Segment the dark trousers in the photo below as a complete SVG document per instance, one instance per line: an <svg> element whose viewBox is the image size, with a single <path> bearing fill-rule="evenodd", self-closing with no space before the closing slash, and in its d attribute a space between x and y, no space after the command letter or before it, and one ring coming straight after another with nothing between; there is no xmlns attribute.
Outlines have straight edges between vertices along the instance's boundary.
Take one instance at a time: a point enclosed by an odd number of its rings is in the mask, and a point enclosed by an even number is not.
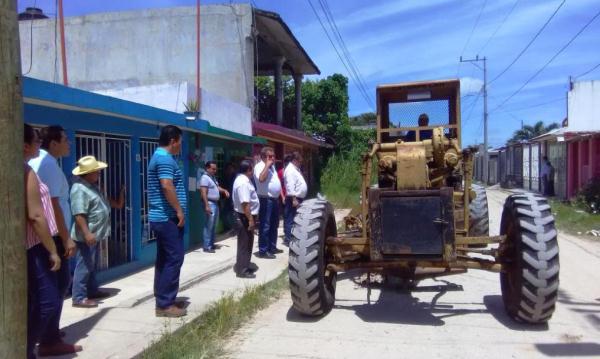
<svg viewBox="0 0 600 359"><path fill-rule="evenodd" d="M28 280L28 312L27 335L27 358L35 358L33 351L37 342L46 335L47 331L53 320L57 315L62 299L59 295L56 272L50 271L49 253L41 243L27 250Z"/></svg>
<svg viewBox="0 0 600 359"><path fill-rule="evenodd" d="M264 253L269 252L273 252L276 250L277 234L279 222L279 198L270 198L262 197L258 200L260 201L259 218L259 252Z"/></svg>
<svg viewBox="0 0 600 359"><path fill-rule="evenodd" d="M236 263L233 270L237 273L242 273L248 270L251 262L251 256L254 240L254 232L248 230L249 222L245 215L235 212L235 218L234 227L237 232L237 248Z"/></svg>
<svg viewBox="0 0 600 359"><path fill-rule="evenodd" d="M284 216L284 227L285 241L289 242L291 239L291 232L295 215L296 215L297 207L293 207L293 197L285 197ZM297 198L298 203L302 203L303 199Z"/></svg>
<svg viewBox="0 0 600 359"><path fill-rule="evenodd" d="M64 300L71 283L71 278L69 264L69 260L63 259L60 269L56 273L59 298L59 308L55 316L51 321L45 334L40 340L40 344L53 344L61 340L60 337L60 321ZM62 240L59 236L54 236L53 238L59 255L60 255L62 259L65 252Z"/></svg>
<svg viewBox="0 0 600 359"><path fill-rule="evenodd" d="M155 265L154 292L157 308L164 309L174 304L179 288L180 271L184 260L184 247L183 238L184 228L177 227L178 219L172 219L165 222L151 222L150 226L157 236L157 256Z"/></svg>
<svg viewBox="0 0 600 359"><path fill-rule="evenodd" d="M75 243L77 244L76 265L73 278L72 298L73 302L78 303L91 296L92 296L98 292L98 284L96 279L97 267L99 259L99 252L98 248L100 244L98 242L94 245L90 246L85 242L78 242Z"/></svg>

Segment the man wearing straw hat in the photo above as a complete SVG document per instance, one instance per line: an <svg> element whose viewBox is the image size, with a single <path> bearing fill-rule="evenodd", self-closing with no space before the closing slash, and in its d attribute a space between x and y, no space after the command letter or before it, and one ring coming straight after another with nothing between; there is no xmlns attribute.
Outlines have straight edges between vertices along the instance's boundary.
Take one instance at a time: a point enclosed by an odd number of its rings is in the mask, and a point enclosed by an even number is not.
<svg viewBox="0 0 600 359"><path fill-rule="evenodd" d="M73 285L72 294L73 306L85 308L97 307L98 303L93 298L105 298L109 294L99 290L96 278L96 274L99 254L98 247L99 242L107 239L110 235L110 208L122 208L125 201L125 187L121 188L119 200L108 199L108 201L98 187L99 178L102 170L108 167L106 163L99 161L93 156L85 156L78 160L78 166L71 172L77 176L70 192L71 202L71 210L75 220L71 232L71 237L75 239L77 246L76 265L73 277Z"/></svg>

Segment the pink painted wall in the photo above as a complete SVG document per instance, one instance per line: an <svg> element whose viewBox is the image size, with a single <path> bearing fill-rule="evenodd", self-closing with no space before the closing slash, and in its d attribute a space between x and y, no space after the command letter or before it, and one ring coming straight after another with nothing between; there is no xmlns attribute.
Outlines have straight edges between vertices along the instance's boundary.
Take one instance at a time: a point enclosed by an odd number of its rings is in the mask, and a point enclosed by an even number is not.
<svg viewBox="0 0 600 359"><path fill-rule="evenodd" d="M567 196L570 198L576 195L579 189L588 183L593 177L600 177L600 136L596 136L585 139L573 141L568 144L568 163Z"/></svg>

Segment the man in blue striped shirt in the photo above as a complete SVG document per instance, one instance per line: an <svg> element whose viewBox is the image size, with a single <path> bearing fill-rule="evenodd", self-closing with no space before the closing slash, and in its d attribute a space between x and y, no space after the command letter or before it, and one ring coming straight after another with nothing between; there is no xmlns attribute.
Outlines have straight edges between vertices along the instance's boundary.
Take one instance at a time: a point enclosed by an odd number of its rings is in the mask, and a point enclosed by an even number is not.
<svg viewBox="0 0 600 359"><path fill-rule="evenodd" d="M147 185L148 191L150 228L157 234L157 256L155 266L154 293L156 300L156 317L180 317L186 315L188 311L175 301L179 287L180 270L184 259L184 248L183 237L185 220L186 200L183 173L173 156L180 153L182 141L182 131L176 126L169 125L162 128L159 140L159 146L154 153L148 166Z"/></svg>

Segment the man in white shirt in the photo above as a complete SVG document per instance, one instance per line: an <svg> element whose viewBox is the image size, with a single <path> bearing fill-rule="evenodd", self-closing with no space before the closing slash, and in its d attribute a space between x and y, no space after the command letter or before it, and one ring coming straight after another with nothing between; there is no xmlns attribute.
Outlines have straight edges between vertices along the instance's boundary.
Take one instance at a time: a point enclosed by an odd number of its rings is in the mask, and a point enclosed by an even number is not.
<svg viewBox="0 0 600 359"><path fill-rule="evenodd" d="M281 250L277 249L276 245L279 220L279 199L281 191L281 184L274 165L275 161L274 149L270 147L264 147L261 151L261 160L254 168L254 176L256 188L260 203L259 220L259 248L258 257L271 259L276 258L274 254L284 252Z"/></svg>
<svg viewBox="0 0 600 359"><path fill-rule="evenodd" d="M53 238L59 254L66 259L73 257L76 252L76 246L70 235L72 218L69 200L70 192L69 185L65 175L58 163L58 159L70 155L70 144L63 127L56 125L43 128L40 132L41 146L39 157L29 160L29 164L37 174L41 181L45 183L49 190L54 211L58 231L58 235ZM61 339L59 328L63 299L71 283L69 265L63 265L57 273L57 285L61 298L59 311L51 321L45 335L40 342L40 348L43 353L70 354L69 348Z"/></svg>
<svg viewBox="0 0 600 359"><path fill-rule="evenodd" d="M289 241L291 240L291 231L296 211L299 205L307 195L307 184L300 170L303 159L300 153L295 150L291 155L291 161L286 167L283 173L286 193L284 212L284 231L285 235L284 240L284 245L289 245Z"/></svg>
<svg viewBox="0 0 600 359"><path fill-rule="evenodd" d="M240 173L235 180L232 189L232 198L235 214L234 226L237 231L237 248L236 263L234 267L237 276L241 278L254 278L255 274L250 262L252 249L254 240L255 218L259 211L259 199L254 186L251 181L253 174L253 167L252 162L248 160L243 160L240 165Z"/></svg>

